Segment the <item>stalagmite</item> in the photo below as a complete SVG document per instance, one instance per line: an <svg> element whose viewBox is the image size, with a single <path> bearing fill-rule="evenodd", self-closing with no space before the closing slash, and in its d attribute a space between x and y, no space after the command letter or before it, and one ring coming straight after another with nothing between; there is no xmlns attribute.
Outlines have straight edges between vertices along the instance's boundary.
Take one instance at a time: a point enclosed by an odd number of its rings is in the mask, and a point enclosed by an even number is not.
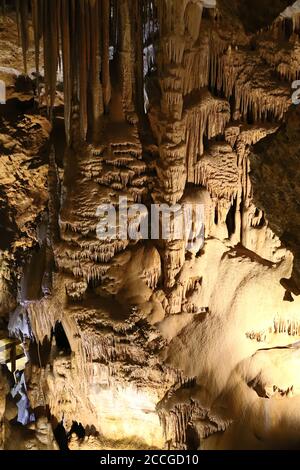
<svg viewBox="0 0 300 470"><path fill-rule="evenodd" d="M300 322L299 185L299 163L300 107L292 105L293 81L299 78L300 51L298 2L280 14L279 1L236 2L199 0L11 0L2 3L6 16L0 15L0 79L6 96L0 96L0 212L1 218L0 257L0 363L0 448L97 450L133 448L178 450L255 448L259 449L299 447L300 400L299 353ZM28 398L37 422L16 427L16 413L3 372L8 368L25 370ZM12 350L11 357L4 347L8 343ZM270 11L261 14L267 4Z"/></svg>

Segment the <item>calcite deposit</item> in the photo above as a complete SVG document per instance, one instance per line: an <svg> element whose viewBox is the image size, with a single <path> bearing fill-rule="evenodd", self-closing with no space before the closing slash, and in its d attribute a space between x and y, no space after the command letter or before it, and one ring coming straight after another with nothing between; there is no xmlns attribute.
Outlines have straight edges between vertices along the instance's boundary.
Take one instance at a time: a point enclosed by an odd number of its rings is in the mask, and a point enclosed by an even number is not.
<svg viewBox="0 0 300 470"><path fill-rule="evenodd" d="M191 449L299 449L300 435L300 248L300 105L293 98L300 87L300 1L275 0L3 0L0 18L0 93L0 170L0 448L12 450ZM141 227L143 215L133 216L138 203L150 211L152 205L203 208L204 241L189 245L183 237L148 237L100 236L101 207L112 207L119 217L109 227L120 231L123 199L127 199L129 233ZM199 230L192 211L192 232Z"/></svg>

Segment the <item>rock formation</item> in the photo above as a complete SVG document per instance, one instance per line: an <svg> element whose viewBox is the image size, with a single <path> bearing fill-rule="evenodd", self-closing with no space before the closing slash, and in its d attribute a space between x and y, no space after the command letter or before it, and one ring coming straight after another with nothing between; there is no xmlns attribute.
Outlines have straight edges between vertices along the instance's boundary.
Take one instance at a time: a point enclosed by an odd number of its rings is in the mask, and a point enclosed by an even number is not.
<svg viewBox="0 0 300 470"><path fill-rule="evenodd" d="M249 449L298 448L300 436L300 383L297 370L300 363L299 137L300 109L292 102L293 84L300 77L300 5L286 0L34 0L3 1L0 22L0 80L5 86L5 98L0 106L0 363L0 449ZM123 201L127 198L129 231L141 230L144 215L133 215L138 203L150 210L154 204L204 208L204 244L188 245L183 237L99 237L100 208L110 204L118 217L108 228L122 231ZM32 419L20 423L17 405L22 397ZM23 387L20 397L13 397L11 390L22 381Z"/></svg>

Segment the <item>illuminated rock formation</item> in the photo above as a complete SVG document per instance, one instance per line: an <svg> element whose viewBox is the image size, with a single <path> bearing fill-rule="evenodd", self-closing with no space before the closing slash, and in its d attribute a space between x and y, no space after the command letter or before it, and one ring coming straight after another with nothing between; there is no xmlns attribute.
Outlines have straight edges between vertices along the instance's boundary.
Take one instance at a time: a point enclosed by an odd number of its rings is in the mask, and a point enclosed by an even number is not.
<svg viewBox="0 0 300 470"><path fill-rule="evenodd" d="M0 371L0 447L6 449L240 449L297 448L300 430L299 396L300 280L299 225L299 109L292 105L292 82L300 77L299 4L282 0L261 0L250 7L245 0L24 0L6 2L6 12L0 18L0 79L6 84L6 103L0 106L0 208L2 233L0 239L0 340L10 336L20 341L26 357L25 379L28 402L36 421L21 426L17 421L16 401L11 395L13 361L3 360ZM141 202L150 212L151 204L204 206L205 241L191 246L181 237L133 240L110 236L99 238L100 208L109 203L120 217L109 228L122 227L120 200L125 200L132 211ZM128 227L135 231L142 223L130 213Z"/></svg>

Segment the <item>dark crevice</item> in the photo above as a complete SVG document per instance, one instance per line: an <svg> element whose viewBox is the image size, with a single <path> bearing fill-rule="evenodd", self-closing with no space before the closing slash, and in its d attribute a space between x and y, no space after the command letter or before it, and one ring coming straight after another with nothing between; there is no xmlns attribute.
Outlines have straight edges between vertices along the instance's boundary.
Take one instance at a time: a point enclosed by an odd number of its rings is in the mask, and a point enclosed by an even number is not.
<svg viewBox="0 0 300 470"><path fill-rule="evenodd" d="M63 451L67 451L69 450L68 445L68 436L64 427L63 422L60 422L56 427L53 432L58 445L60 450Z"/></svg>
<svg viewBox="0 0 300 470"><path fill-rule="evenodd" d="M51 348L51 342L49 338L45 338L42 343L37 342L35 341L30 343L29 348L29 356L31 364L37 366L41 367L45 367L48 364L50 356Z"/></svg>
<svg viewBox="0 0 300 470"><path fill-rule="evenodd" d="M64 329L61 323L62 322L57 322L54 328L54 332L53 332L55 339L57 348L59 352L63 352L64 354L69 355L71 354L71 347Z"/></svg>
<svg viewBox="0 0 300 470"><path fill-rule="evenodd" d="M227 215L226 219L226 223L228 231L228 238L230 238L235 232L235 227L236 229L235 222L235 217L237 205L237 199L235 198L231 207Z"/></svg>
<svg viewBox="0 0 300 470"><path fill-rule="evenodd" d="M85 429L84 428L81 423L74 421L71 429L69 433L69 435L73 435L71 434L75 433L79 439L83 439L86 435Z"/></svg>

